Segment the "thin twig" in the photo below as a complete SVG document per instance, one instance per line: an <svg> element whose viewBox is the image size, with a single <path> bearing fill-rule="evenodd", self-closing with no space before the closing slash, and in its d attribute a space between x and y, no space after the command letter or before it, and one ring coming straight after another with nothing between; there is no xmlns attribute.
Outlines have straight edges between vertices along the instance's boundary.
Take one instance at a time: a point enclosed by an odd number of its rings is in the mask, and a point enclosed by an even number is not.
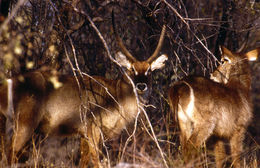
<svg viewBox="0 0 260 168"><path fill-rule="evenodd" d="M122 65L113 58L110 51L108 46L102 35L98 29L95 25L91 18L90 19L89 15L82 11L80 11L76 8L73 9L76 11L77 11L86 16L91 25L94 29L98 35L102 42L111 61L118 65L122 70L123 73L127 78L131 84L133 89L134 95L135 95L138 106L139 107L140 102L138 96L137 91L136 91L134 83L130 77L122 67ZM136 117L135 121L135 125L134 129L132 133L127 140L125 147L127 147L126 146L135 133L137 129L137 123L138 117L140 113L140 108L138 108L137 116ZM124 153L123 151L122 153Z"/></svg>
<svg viewBox="0 0 260 168"><path fill-rule="evenodd" d="M28 1L26 0L19 0L15 6L11 13L5 20L0 27L0 35L1 35L3 30L6 28L7 24L11 21L18 11L21 6L23 6L24 3Z"/></svg>
<svg viewBox="0 0 260 168"><path fill-rule="evenodd" d="M146 112L142 107L140 107L142 110L146 118L146 120L147 120L152 133L153 139L156 144L157 147L163 160L165 167L168 168L168 165L164 156L164 154L160 146L157 138L153 129L152 125Z"/></svg>
<svg viewBox="0 0 260 168"><path fill-rule="evenodd" d="M183 18L173 6L165 0L161 0L176 14L187 27L187 28L193 35L204 48L215 60L215 61L219 61L218 60L215 56L205 45L199 38L191 29L189 25L186 21L185 18Z"/></svg>
<svg viewBox="0 0 260 168"><path fill-rule="evenodd" d="M108 46L102 35L92 20L89 15L84 12L77 9L78 8L73 7L75 11L80 13L87 17L87 18L91 25L94 29L98 35L102 42L111 61L118 65L122 70L124 74L130 82L133 88L133 91L135 95L138 106L138 111L135 122L135 126L133 132L130 136L127 141L129 141L135 133L137 129L137 120L140 113L141 112L140 110L141 108L144 114L145 114L146 118L147 119L153 135L154 139L155 142L160 152L162 158L166 167L168 168L168 166L161 148L160 147L157 139L154 132L151 124L149 120L149 118L147 114L140 103L137 92L135 88L134 82L132 80L128 74L122 68L121 64L120 64L113 58L111 54Z"/></svg>

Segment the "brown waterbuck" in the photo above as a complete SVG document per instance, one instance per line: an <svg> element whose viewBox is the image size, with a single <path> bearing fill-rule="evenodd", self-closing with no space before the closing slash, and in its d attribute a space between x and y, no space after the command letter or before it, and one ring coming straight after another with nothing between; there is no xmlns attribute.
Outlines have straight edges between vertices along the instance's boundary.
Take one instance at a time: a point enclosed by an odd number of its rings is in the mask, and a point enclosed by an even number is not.
<svg viewBox="0 0 260 168"><path fill-rule="evenodd" d="M116 80L112 80L99 76L83 76L81 81L83 88L79 93L79 86L74 76L55 74L50 71L44 71L38 70L31 72L12 78L13 109L14 113L15 127L8 153L8 160L9 164L17 162L18 154L36 130L46 136L68 136L81 135L81 143L80 147L81 153L80 167L87 167L90 159L94 167L101 167L99 156L101 151L99 146L102 139L113 138L117 136L128 124L134 121L138 113L138 106L136 97L134 92L134 88L142 99L146 99L151 89L151 71L162 68L168 58L165 54L158 57L162 44L167 26L163 26L158 44L154 52L151 57L145 61L139 61L131 55L124 45L116 30L113 22L115 36L121 51L116 54L116 60L123 66L135 85L134 87L125 75L122 79ZM0 119L1 137L5 139L5 124L10 107L7 81L3 82L0 87ZM57 87L54 83L58 83Z"/></svg>
<svg viewBox="0 0 260 168"><path fill-rule="evenodd" d="M202 77L189 76L173 85L168 92L168 96L171 108L171 109L177 116L181 133L180 138L181 143L185 160L187 161L194 157L194 150L196 150L210 137L214 135L216 142L214 151L215 153L216 167L221 168L226 157L225 158L226 153L224 145L224 141L228 141L230 144L230 149L234 167L241 167L241 163L239 156L243 150L243 142L246 130L252 118L252 107L250 98L251 80L250 68L248 63L248 59L252 60L257 58L260 51L260 49L256 49L244 54L232 52L222 46L222 62L216 70L211 75L212 80Z"/></svg>

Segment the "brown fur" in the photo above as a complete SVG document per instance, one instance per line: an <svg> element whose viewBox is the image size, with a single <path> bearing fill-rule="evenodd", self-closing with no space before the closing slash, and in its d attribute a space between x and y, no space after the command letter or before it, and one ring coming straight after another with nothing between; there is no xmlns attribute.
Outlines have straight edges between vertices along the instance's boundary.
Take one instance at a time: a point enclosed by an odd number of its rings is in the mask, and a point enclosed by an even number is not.
<svg viewBox="0 0 260 168"><path fill-rule="evenodd" d="M226 61L218 67L218 68L212 75L212 77L215 81L202 77L198 77L190 76L174 84L169 91L169 98L171 109L173 112L177 113L181 134L181 142L184 156L186 161L190 160L195 155L192 151L201 146L210 136L215 135L217 142L215 146L215 152L216 166L219 168L223 167L223 162L225 158L225 151L224 144L222 140L227 139L230 143L231 153L234 167L240 167L241 165L239 157L243 150L243 141L247 127L251 121L252 115L252 108L250 96L251 80L250 71L247 58L248 54L233 53L227 49L223 47L223 58L228 58L230 62Z"/></svg>
<svg viewBox="0 0 260 168"><path fill-rule="evenodd" d="M82 80L82 90L80 93L78 84L73 76L54 74L48 71L34 71L11 79L13 82L13 102L15 125L15 131L12 137L8 159L8 163L16 162L16 155L30 138L36 129L48 136L66 136L81 135L81 159L80 166L83 167L87 166L90 154L95 167L101 167L99 160L99 146L101 139L101 133L105 139L114 137L120 134L121 130L134 120L138 111L137 101L132 86L126 77L119 80L111 80L97 76L92 78L85 76ZM145 100L150 90L150 76L144 73L150 69L150 65L142 67L146 69L136 74L133 67L138 61L130 65L128 72L135 84L140 84L136 88L140 97ZM5 139L5 122L9 115L8 102L7 83L5 82L0 87L0 123L1 137ZM163 58L163 60L156 60L150 64L154 66L158 64L157 69L162 68L167 57L164 55L158 58ZM57 78L56 82L60 83L61 87L55 88L53 82L51 82L53 78ZM125 57L121 55L121 60L126 61ZM148 87L140 87L140 85Z"/></svg>
<svg viewBox="0 0 260 168"><path fill-rule="evenodd" d="M81 135L81 143L80 147L81 153L80 167L87 167L90 156L94 167L101 167L99 160L99 145L103 136L105 139L115 137L130 123L135 119L138 111L137 99L132 85L125 74L122 79L116 80L110 80L99 76L93 77L84 76L79 82L81 86L76 82L75 77L67 75L53 74L49 71L41 71L39 70L16 77L12 78L13 84L12 91L13 99L10 103L7 83L5 82L0 85L0 131L1 140L7 139L5 133L8 128L5 128L6 122L13 118L15 122L15 127L11 142L9 149L8 160L9 164L16 162L18 153L32 136L36 129L41 131L45 136L62 136L72 136L77 134ZM163 26L158 44L152 56L145 61L138 61L129 53L115 29L114 19L112 19L117 42L120 48L123 53L119 52L116 55L117 62L126 68L126 72L132 80L134 84L140 99L144 103L149 95L151 87L151 77L149 72L164 67L164 62L169 58L165 55L157 56L161 48L165 34L166 26ZM14 117L12 114L11 102L13 102ZM3 151L3 144L0 149Z"/></svg>
<svg viewBox="0 0 260 168"><path fill-rule="evenodd" d="M100 132L106 138L112 138L118 135L124 127L135 119L138 110L135 97L132 86L127 80L111 80L100 77L89 78L86 75L83 80L84 86L87 92L82 91L80 95L78 84L73 76L63 75L58 75L58 81L63 85L55 90L50 79L54 76L49 72L34 71L23 75L20 81L19 77L13 78L13 99L16 127L13 135L8 158L9 163L15 162L15 157L25 144L29 140L36 129L41 131L45 136L70 136L80 134L82 138L81 143L81 168L88 164L89 156L87 153L89 151L92 157L92 161L97 168L99 165L99 145L101 138ZM3 84L0 88L1 133L1 136L4 137L5 130L4 128L8 110L7 96L7 84ZM106 92L105 88L107 88L110 95ZM139 77L139 82L143 82ZM84 101L84 95L87 101ZM88 142L88 147L85 146Z"/></svg>

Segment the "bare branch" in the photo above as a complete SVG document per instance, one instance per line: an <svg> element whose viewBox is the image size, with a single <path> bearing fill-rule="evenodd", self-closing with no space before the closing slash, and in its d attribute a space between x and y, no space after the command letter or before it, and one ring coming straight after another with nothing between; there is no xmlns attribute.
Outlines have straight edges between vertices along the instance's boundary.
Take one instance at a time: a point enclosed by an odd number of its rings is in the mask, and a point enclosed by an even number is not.
<svg viewBox="0 0 260 168"><path fill-rule="evenodd" d="M5 29L5 28L10 21L11 21L18 11L20 7L24 5L27 0L19 0L15 6L11 13L8 17L3 23L0 27L0 36L2 33L3 29Z"/></svg>
<svg viewBox="0 0 260 168"><path fill-rule="evenodd" d="M178 16L187 27L193 35L204 48L215 60L215 61L219 61L218 60L215 56L205 45L202 41L203 40L200 40L196 34L192 31L189 25L186 21L177 11L174 7L165 0L162 1Z"/></svg>

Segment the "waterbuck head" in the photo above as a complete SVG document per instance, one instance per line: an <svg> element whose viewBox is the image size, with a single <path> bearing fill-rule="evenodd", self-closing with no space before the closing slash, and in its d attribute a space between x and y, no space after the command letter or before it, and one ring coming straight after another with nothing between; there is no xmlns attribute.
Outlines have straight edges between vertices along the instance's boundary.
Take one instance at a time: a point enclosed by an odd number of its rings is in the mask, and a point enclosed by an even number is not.
<svg viewBox="0 0 260 168"><path fill-rule="evenodd" d="M166 27L165 25L163 26L158 44L154 52L148 59L144 61L140 61L138 60L127 50L122 41L116 30L116 29L114 21L113 16L112 14L113 27L116 39L117 42L121 51L117 52L116 55L116 59L121 65L127 69L127 72L133 81L135 85L135 87L140 97L141 98L146 99L149 94L151 86L151 77L150 73L155 70L164 67L164 63L168 58L165 54L162 55L158 57L157 57L162 46L164 38Z"/></svg>
<svg viewBox="0 0 260 168"><path fill-rule="evenodd" d="M253 61L257 59L259 51L259 49L255 49L248 52L244 54L240 53L232 52L226 48L222 46L220 48L222 56L221 61L221 63L216 70L212 73L210 78L215 81L221 83L231 86L235 84L245 88L250 89L251 81L250 68L248 64L248 61Z"/></svg>

